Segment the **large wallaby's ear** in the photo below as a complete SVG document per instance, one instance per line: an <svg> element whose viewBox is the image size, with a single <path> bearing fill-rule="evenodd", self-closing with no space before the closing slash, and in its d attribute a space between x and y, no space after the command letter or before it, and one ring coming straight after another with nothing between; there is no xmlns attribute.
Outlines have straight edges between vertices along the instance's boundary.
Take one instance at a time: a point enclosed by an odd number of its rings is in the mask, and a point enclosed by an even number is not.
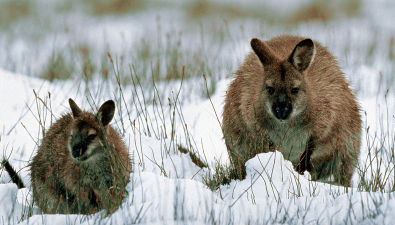
<svg viewBox="0 0 395 225"><path fill-rule="evenodd" d="M69 104L72 111L73 117L75 118L80 117L83 113L82 111L77 105L70 97L69 99Z"/></svg>
<svg viewBox="0 0 395 225"><path fill-rule="evenodd" d="M97 114L97 118L100 120L101 120L103 126L104 126L108 125L113 118L115 110L115 104L112 100L108 100L101 106Z"/></svg>
<svg viewBox="0 0 395 225"><path fill-rule="evenodd" d="M273 63L275 57L268 46L263 42L256 38L253 38L250 43L252 48L259 58L263 65L269 65Z"/></svg>
<svg viewBox="0 0 395 225"><path fill-rule="evenodd" d="M314 55L314 44L312 40L310 39L305 39L297 44L292 53L288 61L298 70L302 72L308 67Z"/></svg>

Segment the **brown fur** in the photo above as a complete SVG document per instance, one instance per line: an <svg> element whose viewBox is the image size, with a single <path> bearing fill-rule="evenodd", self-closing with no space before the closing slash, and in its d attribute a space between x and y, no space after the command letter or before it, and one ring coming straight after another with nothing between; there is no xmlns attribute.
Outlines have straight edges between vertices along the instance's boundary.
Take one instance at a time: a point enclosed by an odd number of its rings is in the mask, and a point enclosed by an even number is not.
<svg viewBox="0 0 395 225"><path fill-rule="evenodd" d="M45 134L43 139L31 164L31 175L33 191L33 199L43 213L81 213L85 214L94 213L105 208L109 212L113 212L121 205L123 197L126 192L125 187L129 181L129 177L132 170L131 161L125 145L118 132L109 125L115 110L115 105L113 101L108 101L101 106L97 115L80 110L72 99L68 99L73 112L63 116L53 124ZM103 128L99 123L99 119L103 123Z"/></svg>
<svg viewBox="0 0 395 225"><path fill-rule="evenodd" d="M223 114L223 123L222 127L232 166L240 179L245 179L245 162L258 153L278 150L283 153L285 159L289 160L293 163L295 170L302 174L306 170L310 172L313 180L327 181L329 177L333 174L334 182L346 186L350 186L352 175L358 162L360 145L361 123L359 108L354 95L349 89L349 85L340 69L336 60L325 47L316 42L301 37L287 36L279 36L265 42L253 38L251 45L254 51L248 55L245 61L236 72L227 92Z"/></svg>

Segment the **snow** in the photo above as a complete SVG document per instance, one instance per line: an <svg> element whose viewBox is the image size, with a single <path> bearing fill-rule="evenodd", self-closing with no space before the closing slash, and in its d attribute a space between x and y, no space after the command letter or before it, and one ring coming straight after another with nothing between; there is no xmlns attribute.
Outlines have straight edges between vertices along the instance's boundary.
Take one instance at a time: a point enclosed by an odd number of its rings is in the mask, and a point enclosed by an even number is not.
<svg viewBox="0 0 395 225"><path fill-rule="evenodd" d="M103 218L103 211L91 216L73 215L41 215L38 208L34 208L32 216L21 221L22 214L26 215L26 209L31 201L31 190L26 169L21 170L22 178L29 187L19 190L12 184L0 184L0 216L2 223L23 224L89 224L93 223L106 224L121 224L133 221L143 223L174 223L181 221L198 224L204 224L216 221L222 224L232 223L237 224L250 223L278 223L282 221L288 223L308 223L316 221L322 224L350 222L355 223L360 221L389 224L395 204L393 193L360 192L355 188L347 188L310 181L308 173L301 175L294 171L291 162L284 160L280 152L260 154L247 162L247 179L243 181L235 180L213 192L202 183L202 176L208 169L201 170L192 163L188 155L177 152L169 139L159 139L138 134L133 128L129 128L124 138L130 147L130 152L135 158L134 172L130 177L131 181L127 187L129 193L121 208L108 217ZM1 112L7 119L2 123L4 131L13 130L9 133L2 133L0 142L5 156L10 156L10 162L17 168L22 168L35 152L35 142L27 135L27 130L33 133L40 128L32 113L37 113L34 108L21 118L20 110L26 110L26 104L30 105L35 100L31 89L36 89L39 96L44 99L44 94L57 92L74 96L71 86L74 81L68 81L51 83L35 78L28 77L1 70L0 77L2 90L7 90L7 94L1 96L0 102L7 102L7 110ZM218 83L216 92L212 97L197 104L183 104L182 109L190 133L200 150L212 164L215 158L223 163L227 162L226 148L223 142L220 127L211 103L212 102L219 118L223 104L224 93L230 80L226 79ZM362 109L366 111L368 116L364 120L373 132L382 128L374 125L378 117L375 106L380 101L375 98L363 98L361 102ZM51 107L59 106L53 113L57 116L68 111L65 97L51 97ZM1 173L1 183L8 183L10 177L5 173ZM361 159L367 156L366 147L362 147ZM140 165L136 152L143 156ZM354 185L359 180L358 175L354 174ZM175 135L182 141L182 132ZM87 104L81 103L82 99L78 98L80 104L86 108ZM27 127L26 131L21 124L22 123ZM389 111L394 112L393 106ZM119 123L119 118L114 119Z"/></svg>
<svg viewBox="0 0 395 225"><path fill-rule="evenodd" d="M27 188L17 189L4 170L0 170L0 224L128 224L132 223L155 224L248 224L308 224L312 223L325 224L392 224L394 220L395 200L393 191L394 177L394 165L389 156L393 150L395 111L395 94L393 90L385 91L393 84L380 79L381 73L392 81L392 61L384 61L379 49L371 61L360 57L368 50L360 48L373 39L375 34L368 33L365 29L378 24L385 29L379 32L384 43L392 34L390 20L380 25L380 15L372 14L374 21L364 25L365 20L349 21L336 25L329 25L329 31L323 30L321 25L307 24L296 27L291 33L311 37L328 47L338 58L347 78L352 81L351 86L357 93L363 121L362 143L359 166L367 171L364 178L370 182L378 172L383 183L387 179L382 191L360 191L358 184L362 178L358 170L354 173L352 181L353 187L349 188L311 181L308 173L301 175L294 171L291 163L283 158L280 152L260 154L247 162L247 177L244 181L234 180L212 192L204 183L204 178L214 172L208 168L201 169L192 163L188 155L180 153L177 145L191 146L212 169L218 163L227 165L229 161L220 126L221 116L226 90L231 80L227 73L235 70L251 49L243 36L258 36L257 23L245 20L243 24L246 34L238 34L239 26L229 22L229 29L236 34L230 43L225 43L217 60L231 63L216 71L221 79L216 82L215 91L208 99L202 99L198 92L204 90L201 86L204 82L202 77L185 80L180 91L179 101L175 102L181 81L160 82L156 84L162 100L164 122L157 118L162 116L152 103L145 109L135 104L136 92L140 97L143 90L136 90L133 85L122 86L125 102L120 100L120 87L116 84L98 79L87 83L78 79L50 82L31 76L0 69L0 119L0 157L7 157L20 174ZM120 130L134 160L134 171L130 176L130 182L127 187L128 194L120 208L107 217L103 211L90 216L76 215L43 215L38 208L32 204L32 194L28 164L34 155L42 135L43 126L47 130L53 120L70 111L67 101L71 96L82 109L89 110L109 99L117 100L117 110L112 125ZM107 47L104 39L110 39L111 52L123 54L132 48L141 38L152 35L157 25L155 12L146 14L140 13L125 18L107 17L96 20L88 19L78 13L64 22L69 24L85 21L71 31L78 42L86 42L104 51ZM162 28L164 33L181 24L189 26L188 21L178 21L180 14L166 13L161 19L171 24ZM40 54L49 55L56 44L51 41L55 38L66 46L67 34L49 34L43 42L50 42ZM23 55L30 46L21 40L16 40L11 49L15 49L17 55ZM187 45L201 37L192 38L199 31L194 31L183 36L182 43L192 49L197 45ZM269 37L285 32L280 28L269 27L261 37ZM44 57L31 58L33 68L40 68ZM144 89L146 99L156 98L154 90ZM147 113L149 122L137 118L137 113ZM206 41L206 49L216 53L217 48ZM174 139L171 138L173 111L175 112ZM280 1L272 6L281 8L286 1ZM343 56L345 47L355 50ZM382 0L382 10L391 3ZM147 126L157 133L148 135ZM130 124L129 119L136 120L136 126ZM173 106L168 106L168 97ZM374 149L382 150L375 154ZM370 155L378 157L371 160ZM106 38L100 38L104 32Z"/></svg>

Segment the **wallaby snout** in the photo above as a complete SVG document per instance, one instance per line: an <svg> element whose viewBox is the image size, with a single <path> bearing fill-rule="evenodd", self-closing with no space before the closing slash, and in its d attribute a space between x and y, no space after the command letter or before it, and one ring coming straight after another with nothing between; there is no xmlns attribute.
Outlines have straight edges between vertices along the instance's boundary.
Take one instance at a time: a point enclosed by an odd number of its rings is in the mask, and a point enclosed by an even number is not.
<svg viewBox="0 0 395 225"><path fill-rule="evenodd" d="M277 119L282 120L286 120L292 111L292 104L289 98L286 94L280 94L275 97L275 101L272 108L273 113Z"/></svg>
<svg viewBox="0 0 395 225"><path fill-rule="evenodd" d="M87 137L83 137L83 135L82 134L78 134L74 136L70 136L70 146L72 146L72 155L75 159L76 158L83 156L87 150L90 140L87 139Z"/></svg>
<svg viewBox="0 0 395 225"><path fill-rule="evenodd" d="M277 119L282 120L286 120L290 114L292 110L292 106L288 103L285 101L278 100L280 101L276 101L273 105L273 113Z"/></svg>

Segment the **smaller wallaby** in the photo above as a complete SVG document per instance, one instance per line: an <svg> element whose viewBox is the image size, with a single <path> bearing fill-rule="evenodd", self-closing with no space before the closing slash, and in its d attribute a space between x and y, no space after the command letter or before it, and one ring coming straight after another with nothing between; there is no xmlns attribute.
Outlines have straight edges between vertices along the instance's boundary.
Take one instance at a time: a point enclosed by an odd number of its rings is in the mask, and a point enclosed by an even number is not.
<svg viewBox="0 0 395 225"><path fill-rule="evenodd" d="M321 44L308 38L284 35L264 41L255 38L250 41L253 52L248 55L245 61L236 72L234 80L230 84L225 100L222 129L233 169L236 178L244 179L246 175L245 166L246 161L259 153L277 150L281 152L286 160L291 161L295 170L302 174L306 170L310 172L312 179L327 182L333 182L346 186L350 186L352 176L357 164L360 150L361 128L361 118L358 104L334 56Z"/></svg>
<svg viewBox="0 0 395 225"><path fill-rule="evenodd" d="M31 163L31 177L33 192L33 199L43 213L73 213L91 214L105 208L109 214L114 211L122 204L122 200L126 192L125 187L129 181L129 177L132 170L131 160L124 143L118 132L109 124L113 118L116 106L112 100L105 102L99 109L96 115L81 110L73 100L69 98L69 103L72 113L65 114L53 124L45 134Z"/></svg>
<svg viewBox="0 0 395 225"><path fill-rule="evenodd" d="M15 170L11 165L7 159L3 159L3 161L1 163L4 167L7 172L11 178L12 182L16 184L18 188L18 189L25 188L25 185L24 185L22 180Z"/></svg>

